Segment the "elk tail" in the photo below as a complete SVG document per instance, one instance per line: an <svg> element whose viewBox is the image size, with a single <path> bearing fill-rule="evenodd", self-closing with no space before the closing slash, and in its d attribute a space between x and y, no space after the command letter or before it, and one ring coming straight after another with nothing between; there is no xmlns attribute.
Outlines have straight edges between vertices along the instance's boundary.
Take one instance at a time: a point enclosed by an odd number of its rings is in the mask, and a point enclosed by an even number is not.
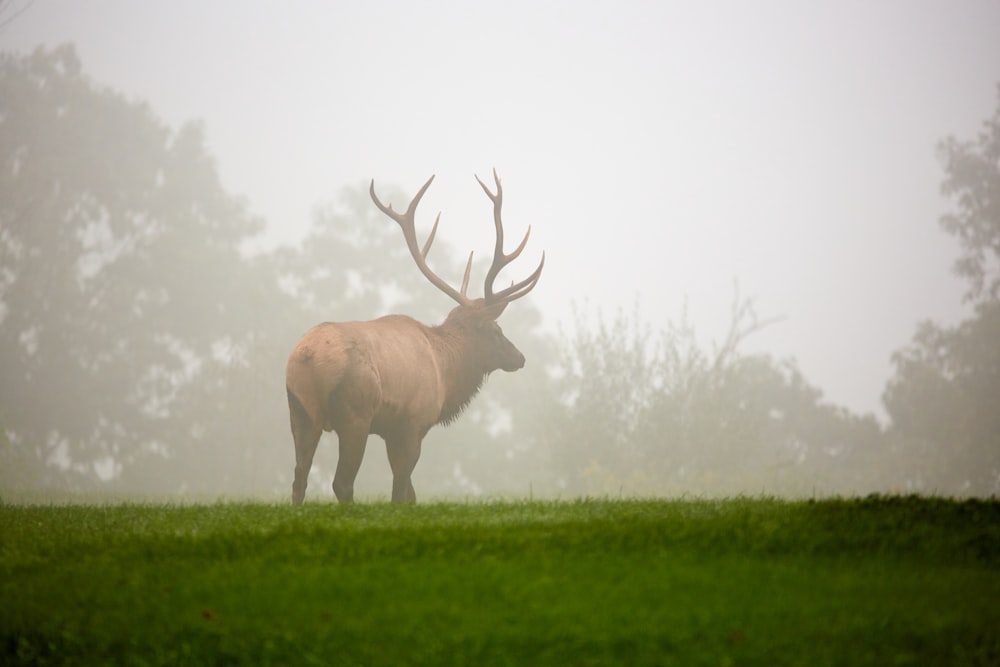
<svg viewBox="0 0 1000 667"><path fill-rule="evenodd" d="M286 385L291 425L293 433L306 430L311 427L311 419L307 411L301 402L291 389Z"/></svg>

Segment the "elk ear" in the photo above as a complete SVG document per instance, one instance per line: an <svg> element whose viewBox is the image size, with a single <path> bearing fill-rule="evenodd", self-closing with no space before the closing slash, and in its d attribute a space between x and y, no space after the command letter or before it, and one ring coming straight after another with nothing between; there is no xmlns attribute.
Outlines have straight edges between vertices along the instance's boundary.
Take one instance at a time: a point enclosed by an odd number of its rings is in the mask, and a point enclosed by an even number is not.
<svg viewBox="0 0 1000 667"><path fill-rule="evenodd" d="M484 317L488 318L490 320L497 320L507 306L508 302L506 301L500 301L490 305L486 305L483 310Z"/></svg>

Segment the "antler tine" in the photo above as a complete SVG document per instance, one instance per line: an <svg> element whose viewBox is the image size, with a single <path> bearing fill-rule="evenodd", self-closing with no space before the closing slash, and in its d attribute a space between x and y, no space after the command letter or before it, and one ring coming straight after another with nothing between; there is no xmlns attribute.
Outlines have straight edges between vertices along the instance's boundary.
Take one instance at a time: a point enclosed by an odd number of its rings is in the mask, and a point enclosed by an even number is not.
<svg viewBox="0 0 1000 667"><path fill-rule="evenodd" d="M435 237L440 219L441 213L439 212L436 217L431 231L421 251L421 255L425 260Z"/></svg>
<svg viewBox="0 0 1000 667"><path fill-rule="evenodd" d="M521 298L530 292L536 285L540 277L545 261L545 254L543 251L540 263L536 269L529 277L522 281L498 292L493 295L494 300L509 302Z"/></svg>
<svg viewBox="0 0 1000 667"><path fill-rule="evenodd" d="M471 272L472 267L473 257L474 251L470 253L466 268L464 274L463 280L461 288L461 292L462 296L466 296L468 284Z"/></svg>
<svg viewBox="0 0 1000 667"><path fill-rule="evenodd" d="M476 180L493 203L496 238L492 263L487 273L484 285L484 292L487 302L493 302L505 300L510 301L527 294L537 281L544 263L544 253L541 263L534 273L528 278L497 293L493 293L493 285L500 271L519 256L526 246L531 230L530 226L521 242L513 252L505 254L503 249L504 243L504 236L501 212L503 196L501 181L494 167L493 175L496 186L496 193L492 192L477 175ZM525 287L523 293L518 291Z"/></svg>
<svg viewBox="0 0 1000 667"><path fill-rule="evenodd" d="M480 186L493 203L494 207L494 221L496 233L494 250L492 263L487 273L484 285L484 293L487 300L491 300L493 283L505 264L503 251L504 237L501 214L503 193L501 182L494 167L493 174L496 185L496 194L491 191L476 174L475 177Z"/></svg>
<svg viewBox="0 0 1000 667"><path fill-rule="evenodd" d="M433 174L416 194L411 201L405 213L399 213L393 210L391 203L387 206L381 202L375 192L374 179L370 183L370 196L379 210L398 223L402 231L409 251L418 268L430 282L458 303L464 305L469 305L472 301L465 295L471 267L471 258L465 274L462 290L457 291L432 271L426 263L426 255L430 248L437 230L440 214L436 218L433 228L423 248L419 247L416 237L414 218L416 209L422 197L434 179Z"/></svg>

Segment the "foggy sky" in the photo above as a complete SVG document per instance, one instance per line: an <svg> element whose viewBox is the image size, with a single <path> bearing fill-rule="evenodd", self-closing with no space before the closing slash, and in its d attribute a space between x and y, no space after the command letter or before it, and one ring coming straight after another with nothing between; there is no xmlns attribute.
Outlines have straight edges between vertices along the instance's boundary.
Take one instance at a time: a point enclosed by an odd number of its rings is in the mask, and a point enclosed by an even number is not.
<svg viewBox="0 0 1000 667"><path fill-rule="evenodd" d="M456 248L488 257L492 242L490 205L472 178L497 168L505 185L504 216L511 244L532 224L532 243L507 277L523 278L546 250L546 272L530 298L545 310L547 325L569 324L571 302L613 311L634 304L654 325L679 316L685 297L694 323L706 340L723 335L735 278L761 314L785 319L750 339L747 349L796 359L808 380L822 389L829 400L858 411L877 411L894 351L908 342L921 318L955 323L967 312L961 305L962 284L949 274L958 247L936 224L949 204L938 193L943 174L934 147L947 134L972 139L995 107L1000 70L1000 4L991 0L942 2L563 2L554 3L378 2L135 2L131 0L38 0L0 33L0 50L29 51L39 44L75 43L87 75L145 102L171 126L201 118L224 183L269 223L266 245L297 242L306 230L315 206L335 199L341 188L376 182L414 192L431 173L438 175L417 216L426 233L437 211L443 211L439 234Z"/></svg>

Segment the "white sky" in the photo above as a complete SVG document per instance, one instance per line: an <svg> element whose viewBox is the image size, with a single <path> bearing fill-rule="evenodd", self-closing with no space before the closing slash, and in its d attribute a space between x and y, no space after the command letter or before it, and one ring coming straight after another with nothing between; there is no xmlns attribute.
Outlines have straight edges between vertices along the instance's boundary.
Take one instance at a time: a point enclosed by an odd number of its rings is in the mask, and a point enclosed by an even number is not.
<svg viewBox="0 0 1000 667"><path fill-rule="evenodd" d="M807 378L835 402L858 411L878 411L892 352L907 343L921 318L953 323L962 317L961 285L949 272L958 249L936 224L948 205L938 193L943 174L934 147L948 133L971 139L994 109L1000 72L1000 4L994 0L891 0L728 2L266 2L94 0L38 0L0 33L0 49L28 51L38 45L74 41L88 75L150 105L170 125L202 118L224 182L269 222L269 240L295 242L306 229L315 206L368 179L413 193L432 172L438 175L421 208L426 231L437 210L444 210L440 235L455 247L487 256L492 244L489 203L472 179L496 166L506 186L504 215L511 244L532 224L532 241L511 278L527 274L545 249L547 266L532 299L544 309L552 326L570 321L569 303L589 301L609 314L638 300L642 315L655 325L678 316L686 296L695 324L706 339L723 335L735 278L763 316L782 315L786 319L752 338L747 348L795 358Z"/></svg>

